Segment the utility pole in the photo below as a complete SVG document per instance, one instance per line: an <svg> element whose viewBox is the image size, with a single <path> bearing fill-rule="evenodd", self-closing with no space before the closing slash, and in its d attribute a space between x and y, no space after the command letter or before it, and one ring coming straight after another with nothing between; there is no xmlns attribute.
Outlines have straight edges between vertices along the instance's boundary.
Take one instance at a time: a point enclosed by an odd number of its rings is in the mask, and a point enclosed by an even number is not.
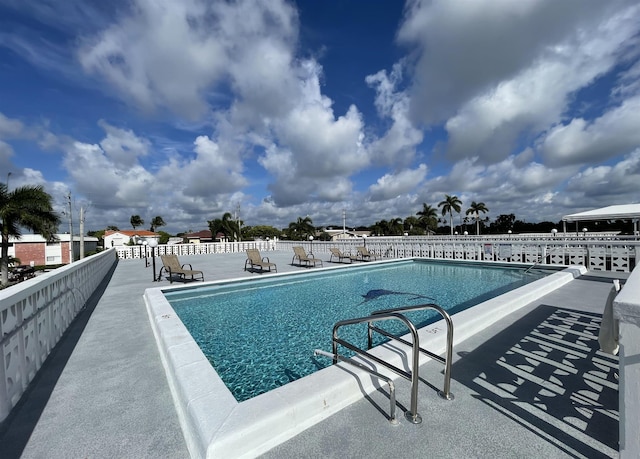
<svg viewBox="0 0 640 459"><path fill-rule="evenodd" d="M241 237L240 218L240 205L238 202L236 209L236 226L238 230L238 241L241 241Z"/></svg>
<svg viewBox="0 0 640 459"><path fill-rule="evenodd" d="M342 213L343 221L343 235L346 234L346 209L343 209Z"/></svg>
<svg viewBox="0 0 640 459"><path fill-rule="evenodd" d="M80 246L79 259L83 259L85 255L84 250L85 250L84 243L84 222L85 224L84 208L80 206L80 216L79 220L80 230Z"/></svg>
<svg viewBox="0 0 640 459"><path fill-rule="evenodd" d="M73 263L74 259L74 252L73 247L74 243L73 238L73 233L72 212L72 208L71 193L69 192L67 197L68 199L69 231L70 236L69 247L69 264Z"/></svg>

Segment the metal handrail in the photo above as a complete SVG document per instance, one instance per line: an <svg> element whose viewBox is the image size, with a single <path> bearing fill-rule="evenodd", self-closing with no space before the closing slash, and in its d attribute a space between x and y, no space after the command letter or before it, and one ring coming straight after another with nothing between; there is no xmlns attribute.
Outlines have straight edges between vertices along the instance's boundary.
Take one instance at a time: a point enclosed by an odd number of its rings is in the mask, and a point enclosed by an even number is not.
<svg viewBox="0 0 640 459"><path fill-rule="evenodd" d="M338 361L338 345L341 345L358 354L363 355L372 360L405 378L411 380L411 407L409 412L405 412L405 417L414 424L418 424L422 422L422 417L417 413L419 372L419 339L417 331L413 323L401 314L395 313L384 314L344 320L338 322L334 325L332 342L334 359L334 365ZM398 320L404 323L410 330L413 340L412 348L413 352L412 359L412 371L409 373L345 341L338 338L338 329L343 326L352 325L368 322L386 321L387 320Z"/></svg>
<svg viewBox="0 0 640 459"><path fill-rule="evenodd" d="M446 357L444 359L440 356L418 346L419 351L433 359L445 365L445 369L443 390L438 392L439 396L447 400L453 400L454 396L450 391L451 367L453 352L453 330L454 332L453 322L449 314L441 306L431 303L426 304L407 306L396 308L381 310L371 312L374 316L405 312L409 312L430 309L437 311L444 319L447 325ZM372 349L372 330L389 338L394 339L408 345L413 345L400 337L376 326L369 322L368 333L368 348Z"/></svg>
<svg viewBox="0 0 640 459"><path fill-rule="evenodd" d="M399 423L396 417L396 407L395 386L392 379L367 367L364 365L351 359L338 354L334 354L318 349L314 350L314 356L320 355L334 359L340 360L342 362L350 364L360 369L365 371L374 376L385 381L389 387L390 411L389 416L391 425L398 425Z"/></svg>

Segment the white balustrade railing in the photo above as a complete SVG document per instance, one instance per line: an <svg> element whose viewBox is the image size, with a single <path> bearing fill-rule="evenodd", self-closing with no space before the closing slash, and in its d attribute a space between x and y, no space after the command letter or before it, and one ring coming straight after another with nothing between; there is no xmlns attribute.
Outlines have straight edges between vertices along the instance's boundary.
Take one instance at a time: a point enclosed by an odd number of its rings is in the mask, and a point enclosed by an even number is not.
<svg viewBox="0 0 640 459"><path fill-rule="evenodd" d="M22 396L28 385L34 378L49 354L77 315L117 261L115 250L111 249L41 275L0 291L0 423L4 420Z"/></svg>
<svg viewBox="0 0 640 459"><path fill-rule="evenodd" d="M364 245L379 258L396 258L425 257L439 259L472 260L509 263L524 263L528 264L541 263L553 265L585 265L589 270L620 272L630 272L640 258L640 241L633 237L623 238L601 237L551 237L507 237L503 236L473 236L444 237L379 237L344 239L336 241L285 241L281 240L160 245L156 249L156 255L173 254L180 255L199 255L243 252L250 248L256 248L262 251L277 250L289 250L294 246L302 246L307 250L317 254L328 253L330 247L338 247L344 253L356 254L356 247ZM138 259L151 256L151 247L141 245L115 247L118 257L124 259Z"/></svg>
<svg viewBox="0 0 640 459"><path fill-rule="evenodd" d="M330 247L337 247L344 253L356 254L356 247L365 245L368 250L380 258L396 258L425 257L437 259L470 260L478 260L491 262L562 265L582 265L595 271L630 272L640 259L640 241L634 239L604 241L596 238L578 240L567 238L552 237L540 239L502 238L483 238L455 237L451 238L389 237L372 237L364 239L357 238L334 241L277 241L277 250L288 250L294 246L302 246L316 255L329 252Z"/></svg>
<svg viewBox="0 0 640 459"><path fill-rule="evenodd" d="M216 254L245 252L248 248L256 248L262 251L275 250L276 241L245 241L243 242L229 242L201 243L195 244L191 243L183 244L164 244L158 245L155 249L155 254L159 255L174 254L179 256L186 255ZM138 245L115 247L119 259L139 259L151 256L151 248L146 245Z"/></svg>

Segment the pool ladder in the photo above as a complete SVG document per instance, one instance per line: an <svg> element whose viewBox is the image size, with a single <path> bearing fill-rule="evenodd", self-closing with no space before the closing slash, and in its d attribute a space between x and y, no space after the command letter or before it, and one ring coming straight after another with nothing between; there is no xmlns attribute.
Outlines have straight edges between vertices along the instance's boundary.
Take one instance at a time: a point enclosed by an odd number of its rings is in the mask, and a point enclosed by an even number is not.
<svg viewBox="0 0 640 459"><path fill-rule="evenodd" d="M338 346L342 346L383 366L411 382L411 406L409 411L405 412L405 418L414 424L419 424L423 421L417 411L418 397L419 367L419 352L445 365L443 390L437 393L446 400L453 400L454 396L450 391L451 365L453 346L453 323L448 313L437 304L427 304L374 311L370 316L339 321L333 326L332 347L332 354L321 350L315 350L314 355L322 355L332 358L334 365L339 361L353 365L387 382L389 388L391 405L390 414L390 420L392 424L398 424L395 415L395 387L391 379L350 358L338 354ZM360 324L366 322L368 326L367 349L370 350L373 346L373 331L407 345L412 347L411 372L406 371L338 337L338 330L345 326ZM443 317L447 325L446 354L445 358L420 347L418 332L415 326L403 313L428 309L435 310ZM394 320L403 322L409 330L412 340L410 342L376 325L379 322L387 321Z"/></svg>
<svg viewBox="0 0 640 459"><path fill-rule="evenodd" d="M524 271L524 275L528 273L537 266L542 263L542 255L538 255L535 262Z"/></svg>

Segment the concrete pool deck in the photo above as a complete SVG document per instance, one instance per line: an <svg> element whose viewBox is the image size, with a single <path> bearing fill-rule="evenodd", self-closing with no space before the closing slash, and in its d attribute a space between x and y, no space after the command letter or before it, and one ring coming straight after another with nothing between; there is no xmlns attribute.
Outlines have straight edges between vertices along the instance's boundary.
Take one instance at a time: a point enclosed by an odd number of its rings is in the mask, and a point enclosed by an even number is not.
<svg viewBox="0 0 640 459"><path fill-rule="evenodd" d="M578 316L557 317L571 313L566 310L582 310L587 318L601 314L610 285L599 276L582 276L471 338L454 346L455 361L452 386L456 401L441 401L428 386L421 385L419 410L424 422L417 427L402 421L398 427L391 427L386 419L388 400L383 393L377 393L343 410L266 453L267 457L354 457L368 455L412 454L435 457L487 456L502 457L576 457L575 450L588 457L608 457L617 439L617 390L614 406L607 407L609 416L596 416L597 428L582 419L571 420L566 426L538 412L550 394L535 394L531 388L516 388L525 375L504 376L505 368L522 366L522 362L508 362L520 341L535 342L545 331L529 336L533 330L555 321L575 323L580 321ZM189 456L142 297L144 289L159 286L151 281L152 273L141 260L119 261L112 276L70 328L0 432L0 447L3 457L133 457L157 457L181 458ZM612 390L615 381L607 368L615 368L614 359L598 352L597 359L604 381L569 381L577 385L578 396L569 385L559 389L557 382L546 383L538 376L529 384L536 384L555 394L566 393L556 402L569 411L557 411L562 418L577 418L570 408L588 412L587 400L612 404L610 394L602 388L596 401L594 385ZM243 271L245 254L237 254L179 257L205 273L205 280L261 276ZM306 269L290 266L292 252L267 252L281 272ZM398 404L407 407L409 389L398 381ZM544 348L571 350L580 345L544 343ZM508 407L506 392L516 399L517 410ZM425 374L442 371L427 364L422 367ZM565 354L559 363L572 359L581 352ZM527 350L529 363L540 351ZM549 355L539 359L550 364L557 357ZM464 364L470 355L473 365ZM442 381L437 375L427 380ZM555 368L560 372L567 372L567 368Z"/></svg>

